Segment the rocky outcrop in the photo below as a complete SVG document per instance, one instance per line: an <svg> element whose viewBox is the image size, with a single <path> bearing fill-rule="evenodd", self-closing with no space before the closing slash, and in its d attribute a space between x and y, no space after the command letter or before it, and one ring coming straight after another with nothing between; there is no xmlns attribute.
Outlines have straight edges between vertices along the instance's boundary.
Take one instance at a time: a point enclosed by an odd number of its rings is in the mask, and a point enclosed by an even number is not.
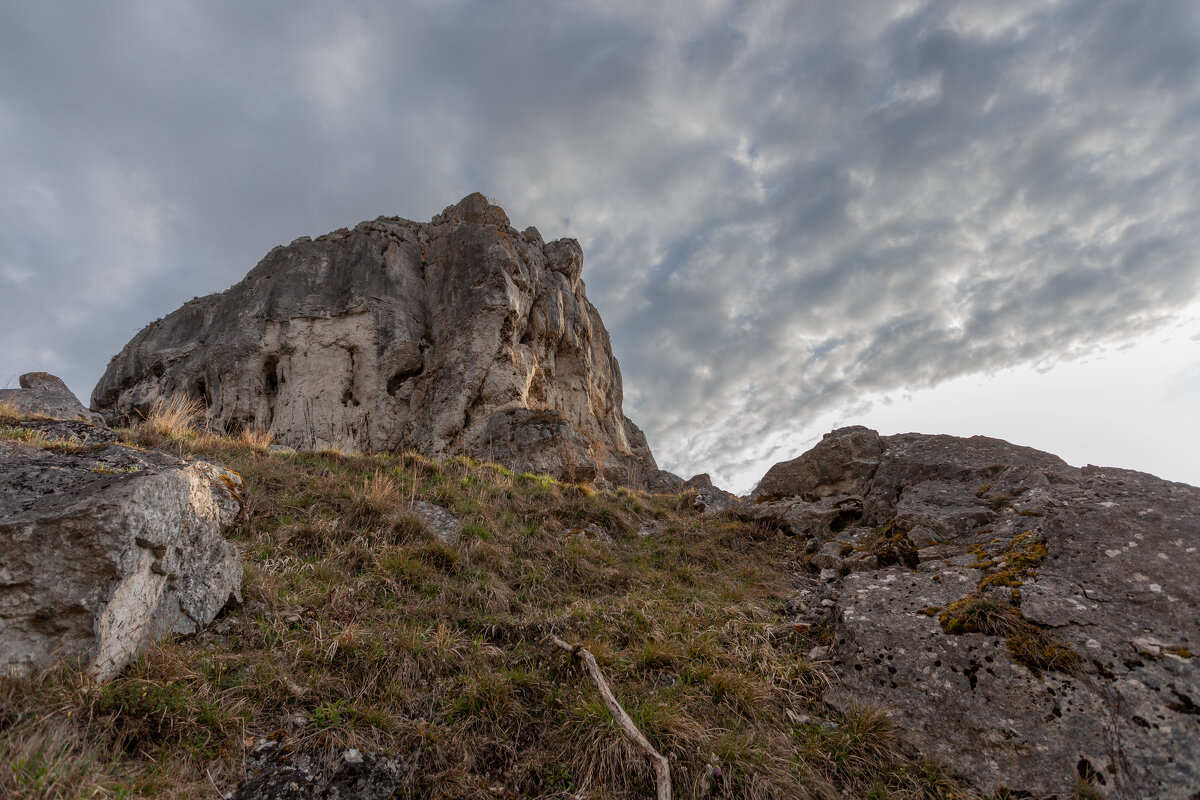
<svg viewBox="0 0 1200 800"><path fill-rule="evenodd" d="M693 507L703 513L716 513L735 508L739 505L740 499L735 495L715 486L706 472L696 475L684 482L682 489L695 491Z"/></svg>
<svg viewBox="0 0 1200 800"><path fill-rule="evenodd" d="M19 379L19 389L0 389L0 404L10 405L20 415L33 415L59 419L79 420L96 424L104 424L101 416L85 408L60 378L45 372L32 372L21 375Z"/></svg>
<svg viewBox="0 0 1200 800"><path fill-rule="evenodd" d="M503 210L474 193L426 223L384 217L310 240L306 237L272 251L241 282L222 294L197 299L144 329L114 358L92 394L92 405L114 423L133 421L162 397L183 393L204 401L210 426L225 433L248 427L271 430L277 443L300 449L332 447L358 451L394 451L412 448L428 455L461 453L579 480L600 476L616 482L646 486L660 477L643 433L623 415L621 375L601 319L587 298L581 276L583 254L576 240L544 242L536 229L514 230Z"/></svg>
<svg viewBox="0 0 1200 800"><path fill-rule="evenodd" d="M1070 797L1075 781L1088 782L1107 798L1194 798L1200 788L1200 666L1200 489L1125 470L1070 466L1055 456L993 439L909 434L883 437L863 427L834 431L810 452L771 471L739 513L807 537L811 572L790 604L798 626L810 632L835 674L825 700L841 710L865 701L889 708L906 738L987 793L1002 787L1040 797Z"/></svg>
<svg viewBox="0 0 1200 800"><path fill-rule="evenodd" d="M793 497L812 502L832 495L860 495L864 493L878 465L883 446L877 433L859 425L838 430L836 435L826 436L817 446L798 458L772 466L752 493L752 499L756 501Z"/></svg>
<svg viewBox="0 0 1200 800"><path fill-rule="evenodd" d="M63 658L85 662L91 674L100 681L115 676L144 646L170 632L192 633L209 623L230 600L240 601L241 563L237 550L221 535L239 513L242 481L237 474L201 461L186 462L165 453L121 446L111 431L77 422L29 420L13 422L0 437L0 672L22 673Z"/></svg>

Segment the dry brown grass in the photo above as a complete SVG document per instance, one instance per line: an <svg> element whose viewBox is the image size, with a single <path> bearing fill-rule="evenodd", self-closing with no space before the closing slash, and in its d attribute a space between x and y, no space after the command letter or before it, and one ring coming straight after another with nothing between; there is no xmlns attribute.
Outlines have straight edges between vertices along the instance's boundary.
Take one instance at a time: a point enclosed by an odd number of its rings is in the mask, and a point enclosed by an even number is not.
<svg viewBox="0 0 1200 800"><path fill-rule="evenodd" d="M172 439L181 439L196 429L204 414L204 405L198 400L182 394L177 394L169 397L156 399L151 409L141 424L154 434Z"/></svg>
<svg viewBox="0 0 1200 800"><path fill-rule="evenodd" d="M0 439L6 439L36 446L44 446L53 441L44 431L34 428L16 426L0 425Z"/></svg>
<svg viewBox="0 0 1200 800"><path fill-rule="evenodd" d="M19 408L15 398L11 397L0 398L0 422L11 421L19 419L24 416Z"/></svg>
<svg viewBox="0 0 1200 800"><path fill-rule="evenodd" d="M274 436L272 432L268 430L257 429L252 427L243 427L239 433L237 438L238 442L253 451L261 453L266 452L274 440Z"/></svg>
<svg viewBox="0 0 1200 800"><path fill-rule="evenodd" d="M641 798L653 792L647 760L627 743L578 664L544 641L549 632L588 647L640 731L670 760L677 795L752 798L961 798L967 794L899 751L885 717L833 715L819 702L825 679L803 655L813 644L778 623L798 557L794 543L780 534L725 518L697 515L682 498L626 490L600 491L458 458L439 463L420 456L354 456L328 452L269 459L233 438L185 436L188 453L221 461L247 479L249 501L234 536L246 564L246 607L210 632L156 648L99 695L50 682L13 681L11 698L22 697L21 736L53 736L52 725L73 721L66 738L79 751L54 769L70 778L73 763L87 764L96 785L135 796L205 797L236 784L248 746L277 730L296 748L332 751L348 747L396 752L409 767L403 790L408 798L535 797ZM463 539L453 548L431 539L407 513L414 496L449 508L464 524ZM611 543L578 536L589 524L605 531ZM826 718L829 726L797 724L795 714ZM659 533L641 537L639 528L652 522Z"/></svg>

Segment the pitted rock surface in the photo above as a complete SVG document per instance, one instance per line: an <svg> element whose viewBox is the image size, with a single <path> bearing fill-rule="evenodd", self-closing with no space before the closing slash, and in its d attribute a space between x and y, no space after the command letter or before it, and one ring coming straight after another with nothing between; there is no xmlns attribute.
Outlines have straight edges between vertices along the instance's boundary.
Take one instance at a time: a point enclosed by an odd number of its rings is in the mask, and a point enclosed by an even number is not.
<svg viewBox="0 0 1200 800"><path fill-rule="evenodd" d="M528 470L583 480L598 475L623 484L648 485L661 477L643 434L622 412L622 378L600 316L587 298L581 275L583 253L574 239L544 243L536 229L514 230L503 210L475 193L425 223L383 217L313 239L305 237L269 253L240 283L223 293L195 300L142 330L111 363L92 394L93 406L113 422L129 422L146 413L157 399L183 393L205 402L208 425L229 433L247 427L270 430L276 443L299 449L334 447L352 451L400 451L411 448L427 455L466 454Z"/></svg>
<svg viewBox="0 0 1200 800"><path fill-rule="evenodd" d="M1085 777L1107 798L1194 798L1200 790L1200 664L1200 489L1125 470L1069 466L1055 456L993 439L908 434L886 437L858 427L828 433L819 453L789 462L791 475L825 475L829 486L804 477L791 485L798 495L779 497L780 482L743 503L742 516L772 523L809 539L811 575L790 605L796 623L827 635L834 679L825 700L841 710L865 701L888 707L909 741L987 793L1002 787L1040 797L1070 798L1074 781ZM967 596L1015 607L1028 626L1079 655L1078 664L1065 670L1031 668L1016 660L1005 636L976 633L948 634L940 621L941 612ZM829 461L829 453L844 453L849 460L844 470Z"/></svg>
<svg viewBox="0 0 1200 800"><path fill-rule="evenodd" d="M391 800L404 796L401 785L409 770L402 761L373 753L363 753L355 749L346 750L339 757L295 749L292 745L271 741L263 741L252 752L247 775L232 794L232 800Z"/></svg>
<svg viewBox="0 0 1200 800"><path fill-rule="evenodd" d="M85 662L93 676L103 681L116 675L144 646L171 632L192 633L207 625L229 601L240 601L241 561L236 548L222 536L240 511L242 482L238 475L202 461L186 462L167 454L112 444L112 432L73 422L35 421L21 424L38 430L45 438L35 444L13 439L0 439L0 672L26 672L62 657ZM94 438L77 435L80 427L96 432Z"/></svg>

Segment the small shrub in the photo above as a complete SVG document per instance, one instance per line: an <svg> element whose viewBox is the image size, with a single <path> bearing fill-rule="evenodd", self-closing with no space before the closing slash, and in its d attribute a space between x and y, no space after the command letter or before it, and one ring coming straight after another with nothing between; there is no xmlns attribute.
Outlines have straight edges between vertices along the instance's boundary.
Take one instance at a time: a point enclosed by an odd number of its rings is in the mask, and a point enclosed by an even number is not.
<svg viewBox="0 0 1200 800"><path fill-rule="evenodd" d="M1007 637L1022 631L1030 624L1023 619L1016 607L983 597L973 595L951 603L941 614L939 620L943 629L950 634L979 633Z"/></svg>

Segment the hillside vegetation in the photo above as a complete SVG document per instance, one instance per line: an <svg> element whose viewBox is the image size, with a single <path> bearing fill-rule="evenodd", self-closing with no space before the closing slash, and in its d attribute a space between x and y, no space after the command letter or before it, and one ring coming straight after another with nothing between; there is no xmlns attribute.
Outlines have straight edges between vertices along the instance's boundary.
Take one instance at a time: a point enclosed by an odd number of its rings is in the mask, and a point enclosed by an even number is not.
<svg viewBox="0 0 1200 800"><path fill-rule="evenodd" d="M337 452L273 453L264 436L220 437L188 428L187 413L121 432L128 442L221 462L246 479L243 515L231 535L245 560L244 607L228 610L205 633L157 645L110 684L94 686L68 664L25 679L0 678L0 796L19 798L208 798L233 789L244 774L249 754L262 739L277 739L296 751L336 758L348 748L391 754L405 766L405 796L417 798L631 798L653 796L651 764L619 731L591 681L568 654L546 642L551 634L589 649L638 728L670 761L676 797L787 798L956 798L973 796L935 769L904 754L883 711L866 707L838 716L819 702L826 677L805 655L822 635L785 624L785 604L804 557L797 542L771 528L693 510L691 494L655 495L624 489L605 491L459 458L438 462L418 455L352 456ZM457 544L443 544L411 510L418 499L448 508L464 523Z"/></svg>

